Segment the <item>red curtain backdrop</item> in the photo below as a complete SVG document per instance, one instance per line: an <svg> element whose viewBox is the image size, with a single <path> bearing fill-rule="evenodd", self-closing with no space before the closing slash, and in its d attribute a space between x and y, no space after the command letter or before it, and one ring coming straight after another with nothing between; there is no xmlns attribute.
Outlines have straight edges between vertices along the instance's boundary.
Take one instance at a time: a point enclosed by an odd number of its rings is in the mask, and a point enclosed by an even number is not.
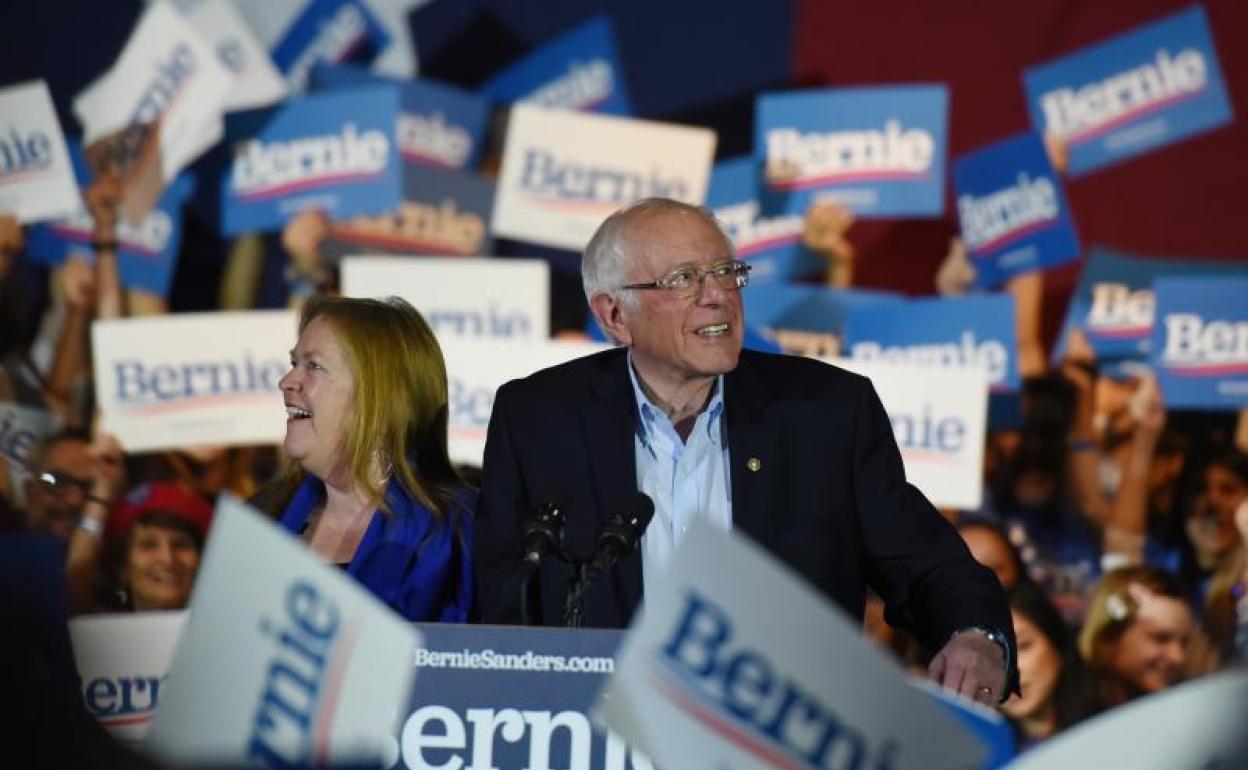
<svg viewBox="0 0 1248 770"><path fill-rule="evenodd" d="M1029 0L1023 3L988 0L873 0L869 2L801 0L794 35L795 76L801 87L942 81L951 88L950 156L954 157L1029 128L1021 77L1024 68L1076 50L1192 5L1164 0ZM1083 246L1097 244L1144 255L1248 260L1248 4L1227 0L1204 3L1235 114L1234 124L1070 181L1066 184ZM861 252L855 282L865 287L900 288L911 294L932 294L932 280L957 224L947 198L945 221L860 222L849 234ZM1051 272L1046 287L1046 336L1051 339L1080 267L1076 265Z"/></svg>

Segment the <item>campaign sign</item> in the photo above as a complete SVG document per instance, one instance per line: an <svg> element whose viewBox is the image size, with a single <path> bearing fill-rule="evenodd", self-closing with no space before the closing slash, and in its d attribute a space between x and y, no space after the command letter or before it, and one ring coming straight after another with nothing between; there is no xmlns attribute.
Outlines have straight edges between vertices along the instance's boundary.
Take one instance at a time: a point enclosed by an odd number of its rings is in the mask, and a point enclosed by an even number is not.
<svg viewBox="0 0 1248 770"><path fill-rule="evenodd" d="M1026 70L1023 77L1032 124L1038 133L1049 133L1065 141L1069 155L1069 174L1075 177L1229 123L1234 117L1203 7L1196 5L1098 44Z"/></svg>
<svg viewBox="0 0 1248 770"><path fill-rule="evenodd" d="M0 89L0 213L12 214L22 224L63 216L77 209L81 203L65 140L45 81L34 81Z"/></svg>
<svg viewBox="0 0 1248 770"><path fill-rule="evenodd" d="M1093 248L1086 259L1080 279L1071 297L1066 316L1053 356L1055 363L1065 354L1067 336L1072 328L1082 329L1099 361L1134 360L1147 361L1151 347L1155 302L1153 284L1158 277L1175 275L1248 277L1248 267L1237 263L1178 259L1160 259L1136 257L1100 248Z"/></svg>
<svg viewBox="0 0 1248 770"><path fill-rule="evenodd" d="M195 179L190 172L184 172L169 182L153 208L135 225L123 218L119 220L117 230L119 279L124 287L148 292L163 298L167 297L179 255L183 222L182 208L195 189ZM27 253L34 261L51 266L60 265L74 253L80 253L93 260L94 254L90 244L94 236L94 222L89 212L80 203L72 216L35 225L28 230ZM71 154L79 184L85 187L90 184L91 173L77 144L71 144Z"/></svg>
<svg viewBox="0 0 1248 770"><path fill-rule="evenodd" d="M74 100L74 111L84 126L86 154L94 169L115 168L122 181L121 213L134 224L160 199L161 187L221 137L221 115L233 77L188 21L168 2L149 4L113 68Z"/></svg>
<svg viewBox="0 0 1248 770"><path fill-rule="evenodd" d="M284 75L291 90L297 92L305 89L309 72L316 63L340 64L356 62L368 65L390 42L389 34L361 0L309 0L303 10L293 21L272 49L272 60Z"/></svg>
<svg viewBox="0 0 1248 770"><path fill-rule="evenodd" d="M768 283L756 285L751 283L742 293L748 325L759 329L761 334L775 343L786 353L824 357L837 357L841 352L846 312L849 308L869 306L882 302L901 302L902 298L891 293L856 289L842 289L803 284Z"/></svg>
<svg viewBox="0 0 1248 770"><path fill-rule="evenodd" d="M278 444L284 436L286 416L278 381L289 369L290 353L296 338L297 321L293 310L195 313L101 321L92 324L93 365L96 399L102 414L102 430L114 434L127 451L136 452L211 444Z"/></svg>
<svg viewBox="0 0 1248 770"><path fill-rule="evenodd" d="M1237 410L1248 408L1248 278L1205 278L1163 277L1154 282L1157 322L1153 325L1151 362L1167 407L1179 408Z"/></svg>
<svg viewBox="0 0 1248 770"><path fill-rule="evenodd" d="M898 363L882 360L835 359L829 362L869 377L889 417L905 469L906 479L915 486L936 506L974 510L981 506L983 481L983 454L988 404L988 372L981 366L932 367L914 363Z"/></svg>
<svg viewBox="0 0 1248 770"><path fill-rule="evenodd" d="M853 210L859 218L940 216L943 212L948 112L948 91L944 84L831 89L761 94L756 103L755 153L763 176L763 209L768 212L780 211L803 216L814 199L831 199Z"/></svg>
<svg viewBox="0 0 1248 770"><path fill-rule="evenodd" d="M662 767L689 770L804 768L877 768L927 770L980 767L987 754L984 744L944 708L910 685L894 660L863 637L858 620L845 616L804 580L753 542L696 518L659 583L646 586L645 605L617 653L615 671L597 702L596 713L629 743L653 757Z"/></svg>
<svg viewBox="0 0 1248 770"><path fill-rule="evenodd" d="M549 337L549 265L543 260L357 256L344 259L341 268L342 289L344 296L361 297L400 296L418 310L440 339L455 337L543 341Z"/></svg>
<svg viewBox="0 0 1248 770"><path fill-rule="evenodd" d="M69 620L69 632L79 675L82 696L87 712L93 716L117 739L134 746L142 745L161 700L176 645L186 625L188 613L183 611L78 616Z"/></svg>
<svg viewBox="0 0 1248 770"><path fill-rule="evenodd" d="M339 568L324 562L303 543L242 502L224 494L219 501L189 608L191 616L176 651L159 710L148 736L147 749L159 760L171 765L305 767L352 762L381 762L392 750L395 727L410 694L413 655L420 642L420 633Z"/></svg>
<svg viewBox="0 0 1248 770"><path fill-rule="evenodd" d="M996 393L1015 393L1020 387L1014 305L1012 295L1001 294L950 299L926 299L894 303L883 303L846 310L844 355L857 361L909 362L930 370L947 367L980 367L988 371L991 392Z"/></svg>
<svg viewBox="0 0 1248 770"><path fill-rule="evenodd" d="M399 760L393 767L409 770L458 767L509 770L654 770L649 758L625 745L621 737L591 720L588 713L600 687L615 668L614 655L623 633L615 630L579 630L434 624L417 624L425 640L414 656L417 679L408 712L398 735Z"/></svg>
<svg viewBox="0 0 1248 770"><path fill-rule="evenodd" d="M398 147L404 162L421 166L462 171L476 168L480 161L489 118L489 102L481 96L430 80L395 81L378 76L362 68L320 64L311 71L311 84L314 89L321 90L384 83L395 84L400 90L400 110L397 126Z"/></svg>
<svg viewBox="0 0 1248 770"><path fill-rule="evenodd" d="M481 92L498 101L506 103L525 101L544 107L624 116L631 114L632 110L614 41L609 16L599 15L552 42L542 47L488 81L481 88Z"/></svg>
<svg viewBox="0 0 1248 770"><path fill-rule="evenodd" d="M953 168L953 182L958 218L969 259L975 270L976 285L981 288L994 288L1013 276L1060 265L1078 258L1080 250L1069 204L1040 137L1029 132L979 150L955 160Z"/></svg>
<svg viewBox="0 0 1248 770"><path fill-rule="evenodd" d="M1199 768L1203 770L1217 770L1248 767L1248 731L1243 730L1244 704L1248 702L1248 670L1241 668L1207 676L1130 702L1074 726L1039 744L1008 765L1008 770L1047 770L1052 767L1073 770L1096 770L1110 766L1143 770L1171 770L1175 768Z"/></svg>
<svg viewBox="0 0 1248 770"><path fill-rule="evenodd" d="M667 197L698 205L704 201L716 140L714 132L706 129L543 108L521 103L512 109L490 230L498 235L579 252L602 221L615 210L645 197Z"/></svg>
<svg viewBox="0 0 1248 770"><path fill-rule="evenodd" d="M215 51L219 59L231 73L232 80L224 106L226 111L258 108L272 104L285 98L287 91L285 82L275 67L266 50L262 47L230 0L201 0L187 11L187 19Z"/></svg>
<svg viewBox="0 0 1248 770"><path fill-rule="evenodd" d="M731 239L738 258L753 266L750 276L751 286L766 282L780 281L818 273L825 265L824 259L803 245L804 216L797 214L779 214L775 216L762 216L760 211L756 165L752 157L747 156L718 163L713 167L705 203L720 221Z"/></svg>
<svg viewBox="0 0 1248 770"><path fill-rule="evenodd" d="M396 209L402 199L400 164L394 137L399 98L393 86L372 86L304 96L275 108L233 115L227 120L227 133L232 149L232 159L221 177L223 230L228 236L255 231L280 230L293 215L308 208L320 209L333 220Z"/></svg>
<svg viewBox="0 0 1248 770"><path fill-rule="evenodd" d="M395 211L373 216L361 216L333 223L329 236L322 245L322 252L331 263L351 254L372 253L466 256L485 255L492 251L494 245L487 226L493 206L494 183L479 175L439 169L408 163L404 165L404 200Z"/></svg>
<svg viewBox="0 0 1248 770"><path fill-rule="evenodd" d="M31 450L45 437L50 434L57 428L59 421L57 417L47 410L13 402L0 402L0 457L14 473L10 473L10 478L23 477L29 463Z"/></svg>
<svg viewBox="0 0 1248 770"><path fill-rule="evenodd" d="M494 339L474 339L456 335L441 335L439 340L446 363L449 380L449 453L455 463L482 466L487 429L496 390L510 380L525 377L542 369L607 349L609 345L566 341L529 341Z"/></svg>

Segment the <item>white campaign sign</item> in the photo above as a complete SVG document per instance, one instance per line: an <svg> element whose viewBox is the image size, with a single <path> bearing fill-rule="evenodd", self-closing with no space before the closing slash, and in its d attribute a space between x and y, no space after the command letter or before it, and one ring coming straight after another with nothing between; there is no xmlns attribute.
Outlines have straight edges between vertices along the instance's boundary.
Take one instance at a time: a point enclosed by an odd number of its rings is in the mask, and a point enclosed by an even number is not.
<svg viewBox="0 0 1248 770"><path fill-rule="evenodd" d="M221 114L234 78L187 20L168 2L155 2L146 9L116 64L75 99L74 110L84 127L84 147L110 133L130 126L159 120L163 176L167 182L222 136Z"/></svg>
<svg viewBox="0 0 1248 770"><path fill-rule="evenodd" d="M81 683L83 701L86 708L116 738L132 745L142 744L159 705L175 649L187 622L187 611L173 611L80 616L69 621L69 631Z"/></svg>
<svg viewBox="0 0 1248 770"><path fill-rule="evenodd" d="M441 339L451 336L543 341L549 337L549 264L543 260L526 260L449 257L381 257L359 256L343 258L341 269L343 295L355 297L382 297L396 295L408 301L417 309Z"/></svg>
<svg viewBox="0 0 1248 770"><path fill-rule="evenodd" d="M186 13L187 19L216 52L219 59L232 74L232 82L224 106L225 111L250 109L270 105L285 98L287 91L285 82L266 51L256 39L230 0L202 0Z"/></svg>
<svg viewBox="0 0 1248 770"><path fill-rule="evenodd" d="M528 104L517 104L511 112L491 225L493 234L566 249L582 250L599 224L612 212L632 202L647 197L669 197L695 204L703 203L716 143L715 133L705 129L630 119L547 109Z"/></svg>
<svg viewBox="0 0 1248 770"><path fill-rule="evenodd" d="M1177 767L1198 770L1225 770L1248 767L1248 732L1245 728L1245 718L1248 714L1248 670L1239 669L1205 677L1164 692L1141 698L1076 726L1030 750L1005 767L1009 770L1047 770L1052 767L1067 770L1099 770L1111 767L1139 770L1172 770Z"/></svg>
<svg viewBox="0 0 1248 770"><path fill-rule="evenodd" d="M13 214L22 224L62 217L74 212L80 205L79 192L65 141L46 82L34 81L0 89L0 213Z"/></svg>
<svg viewBox="0 0 1248 770"><path fill-rule="evenodd" d="M289 368L289 352L296 342L297 320L293 310L195 313L96 322L92 328L94 371L97 402L102 412L102 429L115 435L127 451L147 451L210 444L256 444L279 443L285 435L286 416L278 382Z"/></svg>
<svg viewBox="0 0 1248 770"><path fill-rule="evenodd" d="M496 390L510 380L527 376L542 369L607 349L608 345L596 343L541 341L476 340L444 335L439 341L445 358L449 380L449 451L453 462L478 466L482 464L487 429Z"/></svg>
<svg viewBox="0 0 1248 770"><path fill-rule="evenodd" d="M345 573L316 557L302 542L238 500L224 495L218 505L190 606L191 617L178 649L146 747L160 760L181 765L300 767L352 762L375 762L393 754L397 723L415 675L412 660L421 638L416 630Z"/></svg>
<svg viewBox="0 0 1248 770"><path fill-rule="evenodd" d="M869 377L889 415L908 478L935 506L975 510L982 504L983 453L985 440L989 382L987 369L974 367L931 367L901 363L836 359L828 362Z"/></svg>
<svg viewBox="0 0 1248 770"><path fill-rule="evenodd" d="M696 518L660 582L647 586L645 603L618 651L616 668L597 704L597 714L630 745L642 749L662 767L685 770L839 768L887 768L891 770L937 770L981 767L986 748L928 695L913 687L893 660L862 637L860 623L839 612L806 583L749 540Z"/></svg>

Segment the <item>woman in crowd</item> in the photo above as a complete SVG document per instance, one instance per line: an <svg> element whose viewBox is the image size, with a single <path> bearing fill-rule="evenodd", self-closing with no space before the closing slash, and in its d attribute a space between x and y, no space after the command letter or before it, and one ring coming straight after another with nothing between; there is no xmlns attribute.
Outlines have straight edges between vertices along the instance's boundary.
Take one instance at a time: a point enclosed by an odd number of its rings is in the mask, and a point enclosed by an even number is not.
<svg viewBox="0 0 1248 770"><path fill-rule="evenodd" d="M1015 583L1009 594L1017 648L1021 695L1012 696L1001 708L1018 728L1020 745L1029 746L1046 739L1093 713L1094 702L1090 679L1076 648L1073 635L1058 611L1035 583L1025 579Z"/></svg>
<svg viewBox="0 0 1248 770"><path fill-rule="evenodd" d="M142 611L183 609L188 603L212 515L212 507L201 497L172 482L155 482L138 486L118 503L108 520L104 538L112 552L110 573L116 583L111 602L104 602L107 609Z"/></svg>
<svg viewBox="0 0 1248 770"><path fill-rule="evenodd" d="M1248 627L1248 478L1248 455L1236 449L1227 449L1214 457L1205 468L1201 493L1187 521L1187 529L1198 567L1210 575L1205 592L1205 627L1214 646L1226 661L1243 657L1248 639L1239 640L1240 649L1236 649L1236 629Z"/></svg>
<svg viewBox="0 0 1248 770"><path fill-rule="evenodd" d="M400 299L381 300L314 297L304 306L290 372L280 381L288 416L284 452L292 463L283 481L269 495L268 508L279 514L282 526L300 535L319 556L344 569L409 621L466 621L472 596L470 545L473 496L456 475L447 452L448 381L440 349L431 329L412 307Z"/></svg>
<svg viewBox="0 0 1248 770"><path fill-rule="evenodd" d="M1186 592L1173 574L1147 566L1134 566L1107 572L1096 587L1079 640L1079 651L1092 673L1100 707L1112 707L1141 696L1165 689L1181 681L1189 668L1189 645L1193 643L1194 623Z"/></svg>

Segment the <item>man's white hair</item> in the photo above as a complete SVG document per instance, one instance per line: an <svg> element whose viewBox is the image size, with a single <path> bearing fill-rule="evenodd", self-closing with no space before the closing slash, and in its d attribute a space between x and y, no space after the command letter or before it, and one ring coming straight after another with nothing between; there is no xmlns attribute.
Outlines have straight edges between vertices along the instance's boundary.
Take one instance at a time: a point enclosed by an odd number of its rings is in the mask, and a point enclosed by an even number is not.
<svg viewBox="0 0 1248 770"><path fill-rule="evenodd" d="M633 232L630 226L634 221L656 213L679 212L693 215L713 226L722 236L731 257L736 259L732 243L722 224L708 208L666 198L651 197L637 201L611 214L599 227L586 246L582 260L582 272L583 288L588 303L598 294L607 294L628 307L635 308L639 300L633 292L619 292L620 287L629 282L628 274L630 263L638 257L630 251Z"/></svg>

